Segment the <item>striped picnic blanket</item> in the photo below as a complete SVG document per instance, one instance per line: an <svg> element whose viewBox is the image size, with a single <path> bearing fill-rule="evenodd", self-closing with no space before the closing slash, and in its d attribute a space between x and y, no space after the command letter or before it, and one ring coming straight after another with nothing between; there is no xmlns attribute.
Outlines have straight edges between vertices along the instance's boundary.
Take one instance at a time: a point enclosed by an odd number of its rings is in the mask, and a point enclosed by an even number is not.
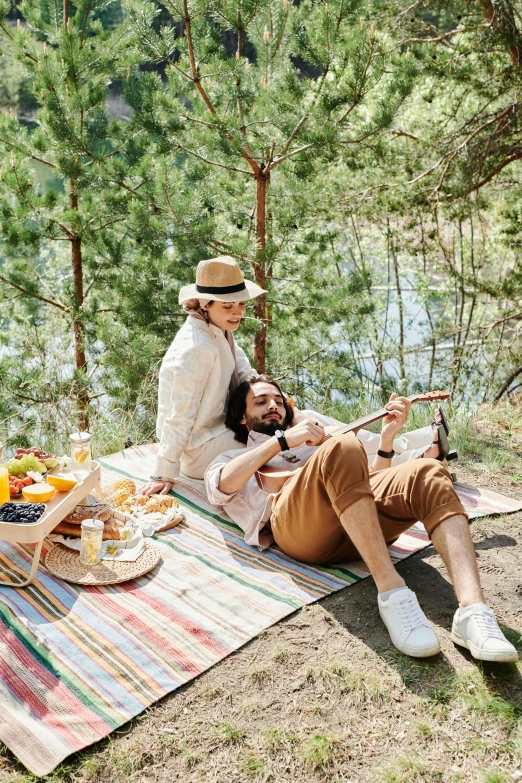
<svg viewBox="0 0 522 783"><path fill-rule="evenodd" d="M64 758L107 735L165 695L200 674L282 618L301 607L364 578L368 573L361 562L328 568L307 566L293 560L274 548L264 553L246 545L238 528L193 490L175 485L187 522L155 538L163 561L153 572L120 586L84 587L61 582L41 567L36 582L27 589L0 589L0 738L30 771L40 776L50 773ZM155 447L146 445L100 459L106 477L127 476L146 481L155 456ZM522 504L493 493L459 485L458 492L473 516L519 510ZM0 543L0 566L15 580L29 569L33 547ZM427 545L428 539L419 524L398 540L391 551L398 560Z"/></svg>

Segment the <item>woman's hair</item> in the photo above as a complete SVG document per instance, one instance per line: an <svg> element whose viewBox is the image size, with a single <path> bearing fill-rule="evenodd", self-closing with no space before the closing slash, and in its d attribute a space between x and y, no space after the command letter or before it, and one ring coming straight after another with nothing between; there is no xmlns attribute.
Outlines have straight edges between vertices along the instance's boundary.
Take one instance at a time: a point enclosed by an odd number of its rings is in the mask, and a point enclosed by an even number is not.
<svg viewBox="0 0 522 783"><path fill-rule="evenodd" d="M278 383L274 380L265 375L254 375L250 379L242 381L235 390L230 397L226 413L225 423L228 428L233 431L235 435L235 439L241 443L246 444L248 440L248 428L240 422L244 418L246 410L246 398L249 390L253 384L263 382L271 384L278 390L282 397L286 415L283 428L285 428L293 423L294 414L292 405L287 399Z"/></svg>
<svg viewBox="0 0 522 783"><path fill-rule="evenodd" d="M190 298L192 299L185 300L182 304L183 309L189 314L198 314L202 315L205 319L205 311L201 308L200 304L200 300L197 298ZM205 306L210 307L214 300L209 300Z"/></svg>

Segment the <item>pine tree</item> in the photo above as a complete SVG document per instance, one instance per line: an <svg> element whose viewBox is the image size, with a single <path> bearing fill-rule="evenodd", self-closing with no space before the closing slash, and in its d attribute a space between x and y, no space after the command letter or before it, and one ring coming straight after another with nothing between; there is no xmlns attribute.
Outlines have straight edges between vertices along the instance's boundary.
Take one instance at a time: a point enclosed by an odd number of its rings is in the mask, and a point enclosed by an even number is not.
<svg viewBox="0 0 522 783"><path fill-rule="evenodd" d="M414 71L410 59L389 55L375 28L359 22L360 0L306 1L294 4L286 0L165 0L166 17L153 2L131 1L127 7L139 58L163 70L163 76L145 70L129 81L124 95L134 111L132 126L148 132L157 154L155 187L147 195L163 221L165 236L173 242L189 270L196 260L193 248L205 247L209 254L229 253L253 268L256 282L270 293L255 300L255 313L258 323L254 344L254 361L260 372L266 369L267 329L274 314L271 280L277 276L289 280L296 255L301 258L298 284L291 290L297 301L306 292L313 302L314 290L325 284L327 271L321 280L321 265L312 272L306 261L327 243L326 232L313 223L322 180L333 161L342 160L347 167L371 165L372 156L379 153L379 136L391 126L411 87ZM305 247L308 241L316 244L313 250ZM302 306L311 306L305 297Z"/></svg>
<svg viewBox="0 0 522 783"><path fill-rule="evenodd" d="M14 25L8 1L0 5L0 43L3 56L21 64L28 84L39 105L34 124L27 126L12 113L0 114L0 149L4 155L0 176L0 232L2 257L0 280L5 303L20 294L23 299L10 303L11 316L37 341L42 324L56 314L56 331L68 329L74 344L74 370L67 372L68 339L61 354L62 373L56 397L69 393L79 408L79 427L87 427L94 365L88 366L88 343L95 347L97 311L116 306L110 288L124 266L132 220L128 221L131 200L124 179L139 171L145 151L136 138L126 138L122 123L108 117L106 104L110 86L130 67L120 7L105 0L77 0L73 6L68 0L28 0L20 6L23 20ZM30 351L19 360L20 369L13 393L24 399L23 388L38 386L37 370L30 376ZM48 389L37 395L34 390L26 399L31 406L45 400ZM40 183L46 178L52 179L50 188Z"/></svg>

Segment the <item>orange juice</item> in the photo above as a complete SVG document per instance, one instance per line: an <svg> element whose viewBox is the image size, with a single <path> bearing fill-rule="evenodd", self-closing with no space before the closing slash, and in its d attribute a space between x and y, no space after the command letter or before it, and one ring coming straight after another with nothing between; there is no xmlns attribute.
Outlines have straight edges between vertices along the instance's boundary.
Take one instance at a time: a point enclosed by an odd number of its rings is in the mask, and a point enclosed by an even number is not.
<svg viewBox="0 0 522 783"><path fill-rule="evenodd" d="M9 485L9 474L7 468L3 467L0 467L0 505L4 503L9 502L10 498Z"/></svg>

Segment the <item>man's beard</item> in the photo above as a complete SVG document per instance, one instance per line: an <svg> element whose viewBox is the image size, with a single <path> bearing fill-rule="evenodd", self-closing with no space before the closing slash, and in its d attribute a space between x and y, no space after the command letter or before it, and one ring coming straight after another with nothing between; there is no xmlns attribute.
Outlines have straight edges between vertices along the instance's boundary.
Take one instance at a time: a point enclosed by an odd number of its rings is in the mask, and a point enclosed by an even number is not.
<svg viewBox="0 0 522 783"><path fill-rule="evenodd" d="M284 421L273 418L259 418L246 415L245 417L246 421L246 425L249 431L251 430L271 436L275 434L276 430L286 430L286 416Z"/></svg>

